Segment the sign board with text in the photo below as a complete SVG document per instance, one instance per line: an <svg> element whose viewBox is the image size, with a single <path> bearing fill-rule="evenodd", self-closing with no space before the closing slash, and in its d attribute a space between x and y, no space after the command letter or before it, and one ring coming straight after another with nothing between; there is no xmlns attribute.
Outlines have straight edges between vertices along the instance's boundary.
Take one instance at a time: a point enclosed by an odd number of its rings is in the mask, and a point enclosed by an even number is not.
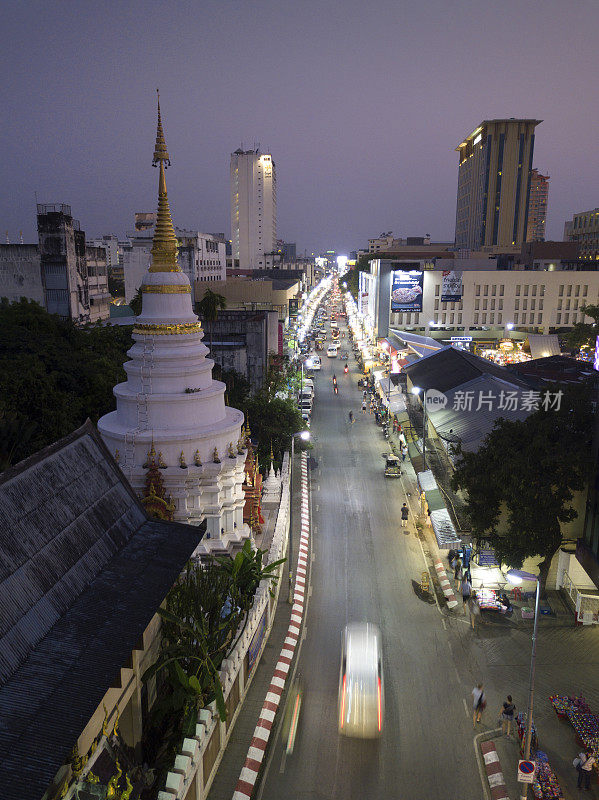
<svg viewBox="0 0 599 800"><path fill-rule="evenodd" d="M423 296L423 272L419 270L395 270L392 274L391 301L391 312L406 312L411 311L422 312Z"/></svg>
<svg viewBox="0 0 599 800"><path fill-rule="evenodd" d="M536 765L534 761L528 760L519 760L518 767L518 782L525 783L533 783L534 779Z"/></svg>

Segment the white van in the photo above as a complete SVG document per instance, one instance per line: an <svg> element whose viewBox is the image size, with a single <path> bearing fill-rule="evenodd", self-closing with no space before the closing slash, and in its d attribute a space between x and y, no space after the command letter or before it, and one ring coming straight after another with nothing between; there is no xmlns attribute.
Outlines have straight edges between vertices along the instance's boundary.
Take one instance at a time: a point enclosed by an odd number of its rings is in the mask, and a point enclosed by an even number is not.
<svg viewBox="0 0 599 800"><path fill-rule="evenodd" d="M305 366L306 369L317 370L321 370L321 360L319 355L313 355L306 361Z"/></svg>
<svg viewBox="0 0 599 800"><path fill-rule="evenodd" d="M381 634L378 627L370 623L353 623L346 626L343 633L339 687L339 708L338 727L339 733L346 736L362 738L376 738L382 734L384 707L384 688L383 683Z"/></svg>
<svg viewBox="0 0 599 800"><path fill-rule="evenodd" d="M327 357L337 357L337 353L338 351L336 346L334 345L329 345L327 349Z"/></svg>

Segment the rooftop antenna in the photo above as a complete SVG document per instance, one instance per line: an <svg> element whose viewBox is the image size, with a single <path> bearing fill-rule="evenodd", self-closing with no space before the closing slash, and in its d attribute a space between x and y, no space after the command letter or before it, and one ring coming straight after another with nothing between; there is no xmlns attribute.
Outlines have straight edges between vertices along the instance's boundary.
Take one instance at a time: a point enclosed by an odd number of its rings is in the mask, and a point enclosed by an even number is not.
<svg viewBox="0 0 599 800"><path fill-rule="evenodd" d="M21 229L20 234L20 244L23 244L24 242L23 232Z"/></svg>
<svg viewBox="0 0 599 800"><path fill-rule="evenodd" d="M5 235L6 240L6 244L10 244L10 242L9 233L7 229Z"/></svg>

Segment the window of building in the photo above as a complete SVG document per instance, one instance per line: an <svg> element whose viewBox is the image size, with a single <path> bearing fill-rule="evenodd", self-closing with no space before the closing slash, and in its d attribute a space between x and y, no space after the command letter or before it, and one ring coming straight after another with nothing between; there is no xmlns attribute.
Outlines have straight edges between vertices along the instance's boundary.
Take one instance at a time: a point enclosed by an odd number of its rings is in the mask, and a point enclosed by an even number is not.
<svg viewBox="0 0 599 800"><path fill-rule="evenodd" d="M458 309L460 310L463 310L463 302L461 299L458 305Z"/></svg>
<svg viewBox="0 0 599 800"><path fill-rule="evenodd" d="M480 285L477 284L475 287L475 294L478 298L480 295Z"/></svg>
<svg viewBox="0 0 599 800"><path fill-rule="evenodd" d="M561 297L563 297L564 291L564 285L560 285L559 288L558 296Z"/></svg>
<svg viewBox="0 0 599 800"><path fill-rule="evenodd" d="M458 313L458 324L461 324L462 322L462 314L460 313Z"/></svg>
<svg viewBox="0 0 599 800"><path fill-rule="evenodd" d="M519 319L519 315L520 314L516 313L514 315L514 323L517 324L518 324Z"/></svg>
<svg viewBox="0 0 599 800"><path fill-rule="evenodd" d="M528 297L529 289L529 285L525 285L524 288L524 296L527 297Z"/></svg>
<svg viewBox="0 0 599 800"><path fill-rule="evenodd" d="M501 310L503 309L503 301L504 300L500 299L498 301L498 309Z"/></svg>
<svg viewBox="0 0 599 800"><path fill-rule="evenodd" d="M588 285L584 285L583 288L583 297L587 297L588 291Z"/></svg>
<svg viewBox="0 0 599 800"><path fill-rule="evenodd" d="M496 301L493 299L492 298L490 307L493 311L495 309L495 305Z"/></svg>
<svg viewBox="0 0 599 800"><path fill-rule="evenodd" d="M476 299L475 302L475 310L479 310L480 304L480 300Z"/></svg>
<svg viewBox="0 0 599 800"><path fill-rule="evenodd" d="M568 285L567 290L567 297L571 297L572 291L572 285Z"/></svg>
<svg viewBox="0 0 599 800"><path fill-rule="evenodd" d="M576 298L573 302L574 303L573 306L574 309L577 310L579 306L579 302Z"/></svg>
<svg viewBox="0 0 599 800"><path fill-rule="evenodd" d="M498 323L501 324L502 322L502 314L500 313L498 313Z"/></svg>
<svg viewBox="0 0 599 800"><path fill-rule="evenodd" d="M445 324L446 322L446 313L443 313L442 316L442 324Z"/></svg>
<svg viewBox="0 0 599 800"><path fill-rule="evenodd" d="M442 302L441 305L442 310L446 310L447 308L447 302Z"/></svg>
<svg viewBox="0 0 599 800"><path fill-rule="evenodd" d="M488 306L488 300L484 299L483 302L483 310L487 310Z"/></svg>
<svg viewBox="0 0 599 800"><path fill-rule="evenodd" d="M494 313L490 313L490 324L494 324L494 317L495 317Z"/></svg>
<svg viewBox="0 0 599 800"><path fill-rule="evenodd" d="M515 310L519 310L519 302L520 302L517 298L514 303L514 306Z"/></svg>
<svg viewBox="0 0 599 800"><path fill-rule="evenodd" d="M500 290L499 292L500 296L503 296L504 294L504 286L502 283L500 286Z"/></svg>
<svg viewBox="0 0 599 800"><path fill-rule="evenodd" d="M537 286L536 284L532 286L532 296L535 297L536 297L537 291Z"/></svg>
<svg viewBox="0 0 599 800"><path fill-rule="evenodd" d="M545 292L545 285L541 285L540 288L540 296L543 297Z"/></svg>
<svg viewBox="0 0 599 800"><path fill-rule="evenodd" d="M531 301L530 307L532 311L533 310L535 309L536 302L533 298Z"/></svg>
<svg viewBox="0 0 599 800"><path fill-rule="evenodd" d="M567 311L568 310L570 309L570 302L572 302L568 299L567 301L566 299L566 303L565 307Z"/></svg>
<svg viewBox="0 0 599 800"><path fill-rule="evenodd" d="M484 313L482 315L482 323L485 324L486 324L487 319L487 315L488 314Z"/></svg>
<svg viewBox="0 0 599 800"><path fill-rule="evenodd" d="M474 323L477 324L478 324L479 320L479 315L478 313L474 313Z"/></svg>
<svg viewBox="0 0 599 800"><path fill-rule="evenodd" d="M561 313L557 313L557 314L556 318L557 324L561 324Z"/></svg>
<svg viewBox="0 0 599 800"><path fill-rule="evenodd" d="M489 285L485 285L484 288L484 296L488 296Z"/></svg>
<svg viewBox="0 0 599 800"><path fill-rule="evenodd" d="M454 322L454 313L450 313L450 324L453 324Z"/></svg>
<svg viewBox="0 0 599 800"><path fill-rule="evenodd" d="M516 285L516 295L517 297L520 296L521 285Z"/></svg>
<svg viewBox="0 0 599 800"><path fill-rule="evenodd" d="M528 302L525 298L523 301L522 308L523 310L527 310L528 306Z"/></svg>
<svg viewBox="0 0 599 800"><path fill-rule="evenodd" d="M565 324L569 324L569 315L570 314L566 313L564 315L564 322Z"/></svg>
<svg viewBox="0 0 599 800"><path fill-rule="evenodd" d="M434 314L434 320L435 324L438 324L439 320L439 316L438 314Z"/></svg>
<svg viewBox="0 0 599 800"><path fill-rule="evenodd" d="M435 297L439 297L440 293L440 285L438 284L436 285L435 286Z"/></svg>
<svg viewBox="0 0 599 800"><path fill-rule="evenodd" d="M580 285L576 285L575 290L575 297L579 297L580 287Z"/></svg>
<svg viewBox="0 0 599 800"><path fill-rule="evenodd" d="M492 289L491 293L493 297L494 296L496 295L496 285L492 285Z"/></svg>

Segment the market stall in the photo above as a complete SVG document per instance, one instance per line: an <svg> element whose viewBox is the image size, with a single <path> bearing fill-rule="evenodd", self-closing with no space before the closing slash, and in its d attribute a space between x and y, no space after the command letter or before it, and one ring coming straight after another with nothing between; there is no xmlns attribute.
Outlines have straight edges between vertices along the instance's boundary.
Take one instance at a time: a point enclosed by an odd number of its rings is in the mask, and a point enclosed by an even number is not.
<svg viewBox="0 0 599 800"><path fill-rule="evenodd" d="M532 785L533 795L538 800L563 800L563 794L558 782L556 776L551 767L546 753L537 749L535 756L536 766L535 778Z"/></svg>

